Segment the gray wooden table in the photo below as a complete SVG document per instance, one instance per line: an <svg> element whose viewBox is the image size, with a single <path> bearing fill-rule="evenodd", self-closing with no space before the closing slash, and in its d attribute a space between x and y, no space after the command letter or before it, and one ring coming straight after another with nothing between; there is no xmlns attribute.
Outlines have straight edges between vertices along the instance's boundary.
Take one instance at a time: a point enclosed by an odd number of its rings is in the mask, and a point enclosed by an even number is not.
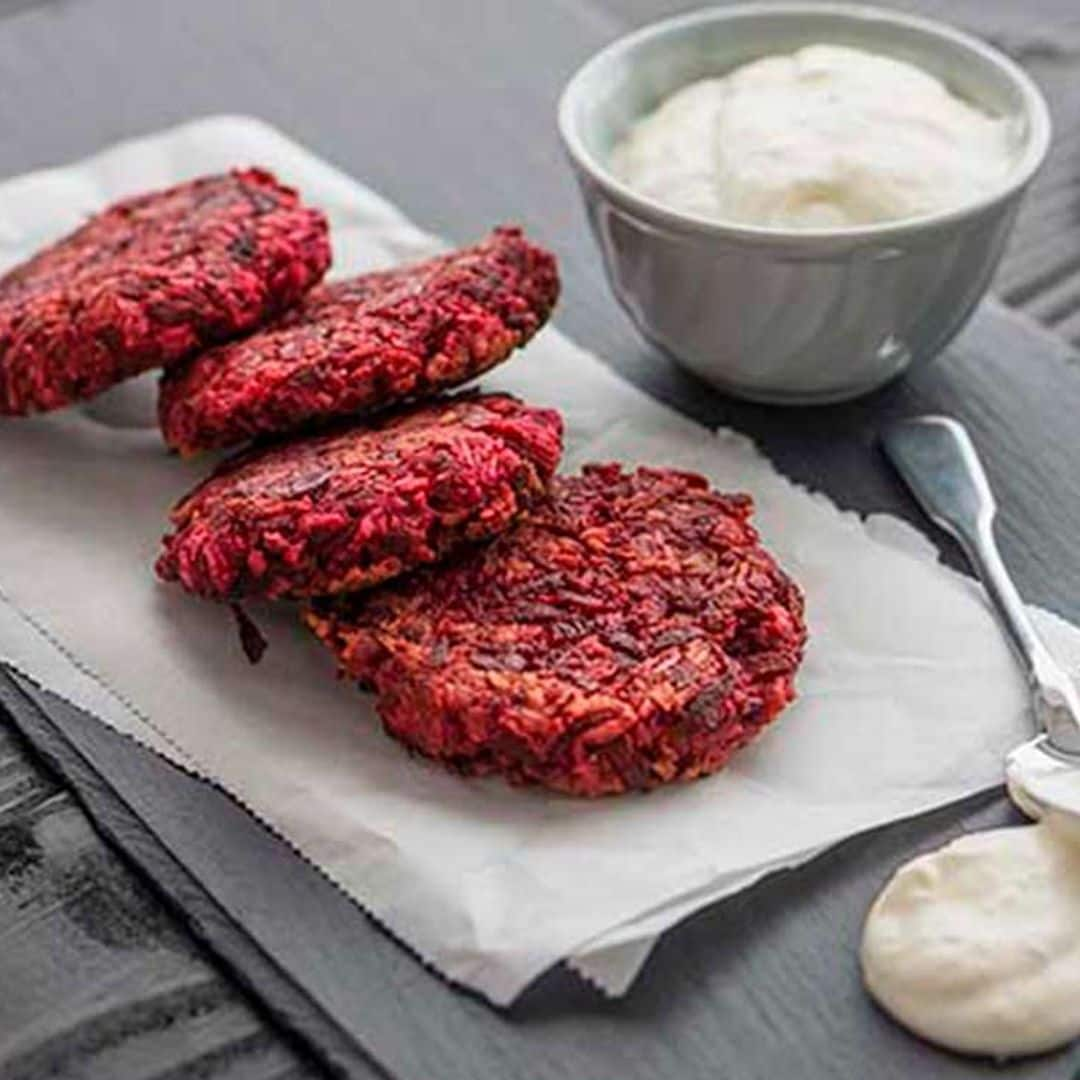
<svg viewBox="0 0 1080 1080"><path fill-rule="evenodd" d="M566 287L559 325L641 385L709 423L729 423L756 436L789 474L824 488L845 506L915 513L873 456L873 434L884 417L926 406L958 412L976 429L1008 508L1003 543L1027 596L1080 621L1078 409L1080 322L1080 18L1075 0L961 0L916 5L979 29L1029 65L1050 95L1059 131L1056 151L1025 212L999 281L999 293L1056 335L990 311L940 365L870 402L800 415L737 405L709 394L640 343L608 295L552 130L553 104L563 80L591 51L631 26L678 8L661 0L429 1L113 0L0 0L0 175L76 158L119 138L215 111L261 115L389 195L421 224L465 241L499 220L521 220L562 256ZM196 792L27 687L6 687L0 699L35 741L33 750L12 723L0 728L0 1077L273 1077L323 1075L327 1056L313 1057L281 997L269 1012L263 991L280 974L220 945L221 914L186 893L162 896L158 887L176 867L132 825L132 808L180 853L200 829L212 842L191 856L234 912L244 909L243 876L284 857L209 792ZM665 940L627 1001L611 1006L564 975L552 974L506 1017L439 983L378 931L367 926L344 974L341 957L281 951L276 967L326 968L326 1000L351 977L363 1051L341 1052L341 1067L364 1076L583 1077L974 1076L999 1070L930 1051L877 1013L859 989L852 953L864 907L892 866L961 829L1013 819L999 792L855 840L796 873L773 880L692 920ZM329 923L350 918L320 894L306 904L302 874L282 872L274 902ZM1061 1077L1078 1067L1069 1051L1008 1069L1009 1077ZM326 926L304 924L298 946L332 936ZM110 760L112 785L89 765ZM34 720L35 700L58 727ZM85 810L123 849L102 838Z"/></svg>

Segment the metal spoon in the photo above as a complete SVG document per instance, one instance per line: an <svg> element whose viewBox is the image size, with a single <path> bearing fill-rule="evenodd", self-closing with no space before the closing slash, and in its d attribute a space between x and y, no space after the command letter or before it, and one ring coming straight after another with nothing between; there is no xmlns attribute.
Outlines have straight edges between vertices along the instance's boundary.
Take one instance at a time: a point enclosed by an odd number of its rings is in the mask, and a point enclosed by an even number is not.
<svg viewBox="0 0 1080 1080"><path fill-rule="evenodd" d="M947 417L927 416L892 423L881 436L885 452L932 521L957 539L984 586L996 616L1028 678L1039 736L1009 753L1006 770L1014 797L1028 795L1035 805L1023 805L1028 810L1058 809L1073 814L1080 813L1080 694L1070 674L1059 665L1039 637L1002 560L994 536L995 500L971 439L961 424Z"/></svg>

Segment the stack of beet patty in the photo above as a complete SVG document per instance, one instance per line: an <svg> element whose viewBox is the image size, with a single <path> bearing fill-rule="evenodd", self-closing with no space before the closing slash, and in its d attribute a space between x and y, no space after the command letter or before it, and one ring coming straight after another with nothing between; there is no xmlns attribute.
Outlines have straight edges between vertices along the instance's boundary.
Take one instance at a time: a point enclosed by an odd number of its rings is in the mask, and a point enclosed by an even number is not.
<svg viewBox="0 0 1080 1080"><path fill-rule="evenodd" d="M560 415L501 394L447 392L507 359L547 322L560 290L555 258L512 228L499 228L479 244L419 264L320 285L331 260L326 219L263 170L247 169L127 200L96 216L79 230L0 279L0 413L23 414L62 407L150 368L163 368L158 416L166 444L182 453L246 445L178 503L156 567L159 576L205 598L234 603L256 597L300 602L305 622L335 654L341 670L375 693L387 731L408 746L465 774L492 773L578 795L612 794L712 773L790 703L806 636L801 593L758 542L747 496L716 494L701 477L670 470L588 466L578 476L555 476L563 445Z"/></svg>

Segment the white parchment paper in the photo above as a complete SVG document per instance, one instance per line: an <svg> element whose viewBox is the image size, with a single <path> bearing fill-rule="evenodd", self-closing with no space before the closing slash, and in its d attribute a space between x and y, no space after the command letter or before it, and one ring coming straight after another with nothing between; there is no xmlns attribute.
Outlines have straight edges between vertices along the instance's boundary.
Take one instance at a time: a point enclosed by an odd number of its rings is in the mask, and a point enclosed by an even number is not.
<svg viewBox="0 0 1080 1080"><path fill-rule="evenodd" d="M786 481L743 437L711 433L650 400L551 329L487 383L563 410L568 423L567 470L586 460L616 459L700 470L721 487L751 492L763 538L806 590L812 638L799 680L800 701L717 777L645 796L588 802L457 778L407 755L381 732L369 698L332 677L332 661L283 606L254 610L272 645L261 666L246 664L227 611L156 583L150 570L169 505L210 467L207 459L184 463L166 454L152 425L153 382L141 379L82 409L0 425L0 657L185 767L219 781L441 972L503 1003L563 957L615 993L625 988L658 933L693 910L861 830L955 799L1000 781L1003 753L1028 732L1023 683L975 587L935 562L931 546L897 520L862 521ZM261 123L219 117L118 147L84 163L0 184L0 259L8 264L120 195L236 164L264 163L331 212L337 274L385 264L430 250L432 243L385 202ZM1046 635L1066 660L1080 660L1080 632L1044 615Z"/></svg>

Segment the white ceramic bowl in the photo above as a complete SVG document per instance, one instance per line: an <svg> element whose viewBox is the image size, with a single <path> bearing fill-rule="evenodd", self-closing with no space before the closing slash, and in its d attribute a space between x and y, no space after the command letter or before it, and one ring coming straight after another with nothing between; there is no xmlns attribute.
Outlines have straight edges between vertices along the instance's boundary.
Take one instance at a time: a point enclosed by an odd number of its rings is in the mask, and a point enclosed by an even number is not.
<svg viewBox="0 0 1080 1080"><path fill-rule="evenodd" d="M965 323L986 290L1006 244L1022 195L1044 159L1051 138L1046 101L1028 76L1008 58L981 41L934 21L876 8L825 3L762 3L710 9L658 23L615 42L588 61L568 83L559 105L559 125L614 292L643 334L711 384L740 397L785 404L825 403L859 396L936 355ZM1014 120L1021 142L1014 168L1000 189L958 208L909 220L845 229L798 231L715 222L677 211L637 193L616 178L607 166L611 150L632 124L678 88L694 80L719 75L765 54L789 52L815 41L842 44L905 59L945 81L954 92L994 114Z"/></svg>

